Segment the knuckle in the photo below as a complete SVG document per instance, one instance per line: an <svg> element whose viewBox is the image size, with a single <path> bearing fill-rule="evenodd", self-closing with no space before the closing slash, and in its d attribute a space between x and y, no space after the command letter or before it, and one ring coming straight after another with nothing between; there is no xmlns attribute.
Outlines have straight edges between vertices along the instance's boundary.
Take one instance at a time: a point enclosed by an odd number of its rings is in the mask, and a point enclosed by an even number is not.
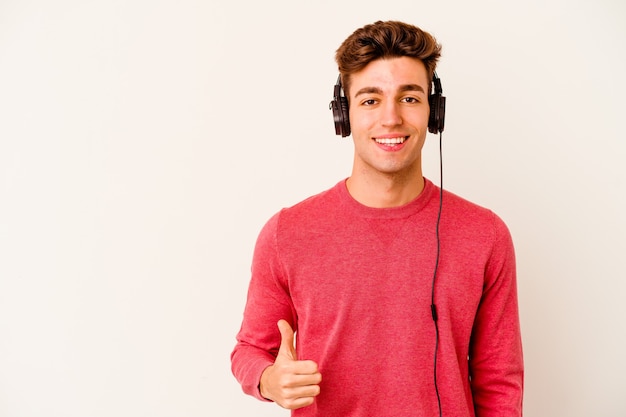
<svg viewBox="0 0 626 417"><path fill-rule="evenodd" d="M293 375L289 374L285 375L284 374L281 380L281 386L285 387L286 388L293 386L294 382L294 380Z"/></svg>
<svg viewBox="0 0 626 417"><path fill-rule="evenodd" d="M313 404L314 399L310 397L311 398L307 398L301 403L301 407L308 406L312 404Z"/></svg>

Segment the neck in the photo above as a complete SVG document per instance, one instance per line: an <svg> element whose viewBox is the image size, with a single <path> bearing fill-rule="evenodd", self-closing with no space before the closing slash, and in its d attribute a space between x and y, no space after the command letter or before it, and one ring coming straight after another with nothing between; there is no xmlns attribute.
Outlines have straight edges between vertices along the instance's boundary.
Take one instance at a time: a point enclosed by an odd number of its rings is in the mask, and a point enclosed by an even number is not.
<svg viewBox="0 0 626 417"><path fill-rule="evenodd" d="M359 175L353 172L352 176L347 180L346 185L351 196L357 201L365 206L377 208L385 208L402 206L417 198L424 188L425 181L422 175L402 175L398 174L380 175L373 177L369 176Z"/></svg>

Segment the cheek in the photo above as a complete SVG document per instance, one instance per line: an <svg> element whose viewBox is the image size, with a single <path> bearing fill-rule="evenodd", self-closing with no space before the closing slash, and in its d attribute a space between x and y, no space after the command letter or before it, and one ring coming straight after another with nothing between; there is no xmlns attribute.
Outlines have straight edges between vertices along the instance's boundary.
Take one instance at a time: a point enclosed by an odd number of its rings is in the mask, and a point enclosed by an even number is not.
<svg viewBox="0 0 626 417"><path fill-rule="evenodd" d="M427 109L426 111L422 111L414 114L408 115L406 121L411 121L411 124L420 128L424 127L426 128L428 124L430 112Z"/></svg>
<svg viewBox="0 0 626 417"><path fill-rule="evenodd" d="M349 110L349 116L351 127L353 131L359 131L366 130L370 129L375 126L376 121L375 112L371 112L355 111Z"/></svg>

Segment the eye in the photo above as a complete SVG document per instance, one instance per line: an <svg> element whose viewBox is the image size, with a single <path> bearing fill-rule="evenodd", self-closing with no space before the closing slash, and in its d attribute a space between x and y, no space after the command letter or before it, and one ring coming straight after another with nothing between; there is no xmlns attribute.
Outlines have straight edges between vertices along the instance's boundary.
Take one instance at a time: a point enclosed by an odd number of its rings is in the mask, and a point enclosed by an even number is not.
<svg viewBox="0 0 626 417"><path fill-rule="evenodd" d="M400 101L408 103L418 103L421 101L418 98L414 97L405 97Z"/></svg>
<svg viewBox="0 0 626 417"><path fill-rule="evenodd" d="M377 100L373 99L369 99L362 101L362 105L367 106L371 106L377 103Z"/></svg>

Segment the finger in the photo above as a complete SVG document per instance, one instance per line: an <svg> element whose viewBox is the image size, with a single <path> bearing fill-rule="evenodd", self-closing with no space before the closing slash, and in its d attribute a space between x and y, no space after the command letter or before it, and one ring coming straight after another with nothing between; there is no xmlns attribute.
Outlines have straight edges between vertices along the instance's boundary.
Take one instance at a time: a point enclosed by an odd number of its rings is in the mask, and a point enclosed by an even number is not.
<svg viewBox="0 0 626 417"><path fill-rule="evenodd" d="M313 404L315 397L300 397L302 398L297 398L293 399L285 400L286 401L282 404L279 403L279 405L286 409L287 409L293 410L305 407L310 405Z"/></svg>
<svg viewBox="0 0 626 417"><path fill-rule="evenodd" d="M293 374L300 375L320 375L317 363L311 360L303 360L301 361L296 361L290 364L289 368Z"/></svg>
<svg viewBox="0 0 626 417"><path fill-rule="evenodd" d="M285 388L296 389L300 388L316 386L320 384L322 378L320 373L316 373L314 374L297 374L291 375L287 378L283 380L283 384Z"/></svg>
<svg viewBox="0 0 626 417"><path fill-rule="evenodd" d="M285 320L281 319L278 323L278 327L281 335L281 342L278 354L281 355L281 354L287 357L292 360L297 360L297 357L294 346L294 332L292 328L289 323Z"/></svg>
<svg viewBox="0 0 626 417"><path fill-rule="evenodd" d="M296 389L290 390L286 395L284 400L283 407L291 409L299 408L310 405L314 402L315 397L320 394L320 389L319 385L312 385L310 386L300 387Z"/></svg>

